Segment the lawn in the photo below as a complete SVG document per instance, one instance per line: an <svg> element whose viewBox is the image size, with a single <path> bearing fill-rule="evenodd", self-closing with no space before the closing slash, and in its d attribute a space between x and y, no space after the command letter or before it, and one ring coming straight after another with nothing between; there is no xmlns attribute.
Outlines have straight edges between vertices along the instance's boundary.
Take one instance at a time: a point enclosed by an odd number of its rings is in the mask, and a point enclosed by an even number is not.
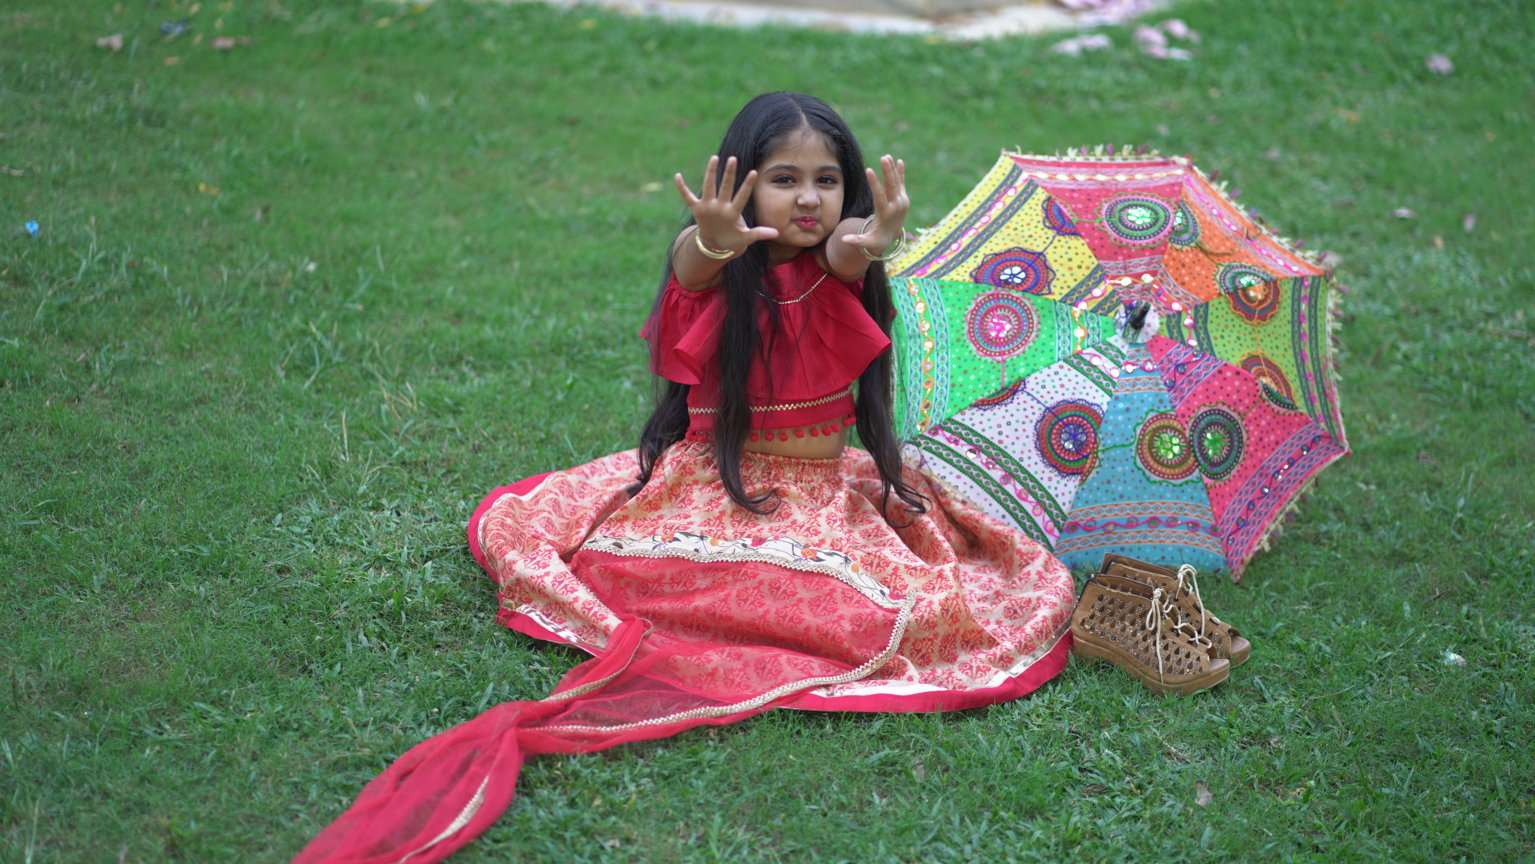
<svg viewBox="0 0 1535 864"><path fill-rule="evenodd" d="M813 91L840 109L869 153L893 152L908 160L913 227L938 221L1008 146L1037 152L1106 141L1145 143L1219 169L1270 222L1341 259L1343 409L1355 454L1324 473L1284 535L1235 585L1206 580L1206 601L1254 641L1254 658L1217 691L1182 700L1154 698L1122 673L1079 664L1024 701L950 715L829 716L790 712L596 755L530 761L508 815L456 860L1179 860L1196 859L1527 860L1535 851L1535 484L1535 245L1529 143L1535 136L1535 21L1519 3L1286 0L1182 4L1175 10L1205 37L1187 64L1139 57L1121 28L1114 53L1060 58L1043 38L961 46L816 32L710 30L586 10L441 1L428 7L308 0L8 1L0 18L0 557L13 610L0 625L0 859L11 861L279 861L291 856L399 752L499 701L541 697L581 655L500 628L492 589L466 552L462 524L489 487L633 445L651 393L639 328L682 211L668 177L697 174L739 104L764 89ZM168 40L159 24L184 17L191 30ZM1434 52L1454 60L1449 76L1425 67ZM120 52L94 44L121 32Z"/></svg>

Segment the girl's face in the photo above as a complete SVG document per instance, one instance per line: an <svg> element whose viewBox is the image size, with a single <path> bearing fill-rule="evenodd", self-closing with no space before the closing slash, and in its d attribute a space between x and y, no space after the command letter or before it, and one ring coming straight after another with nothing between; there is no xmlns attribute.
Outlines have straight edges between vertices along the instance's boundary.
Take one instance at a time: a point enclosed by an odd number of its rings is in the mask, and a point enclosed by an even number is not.
<svg viewBox="0 0 1535 864"><path fill-rule="evenodd" d="M791 134L764 158L758 169L758 178L752 194L756 225L775 228L779 233L776 239L768 242L770 257L776 261L789 259L804 249L817 246L825 240L840 222L844 195L844 178L836 155L822 135L807 127Z"/></svg>

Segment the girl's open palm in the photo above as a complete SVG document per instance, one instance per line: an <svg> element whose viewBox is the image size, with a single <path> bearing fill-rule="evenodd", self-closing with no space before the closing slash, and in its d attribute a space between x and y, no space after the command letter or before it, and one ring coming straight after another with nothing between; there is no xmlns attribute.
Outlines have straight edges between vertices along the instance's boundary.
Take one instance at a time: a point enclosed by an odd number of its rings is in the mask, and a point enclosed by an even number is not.
<svg viewBox="0 0 1535 864"><path fill-rule="evenodd" d="M742 215L758 176L755 170L748 172L739 189L732 196L728 191L734 187L737 162L734 156L727 158L724 171L716 185L715 177L719 159L716 155L710 157L706 167L700 195L695 196L687 185L681 173L674 175L675 183L682 198L692 212L699 231L699 239L710 249L739 253L757 241L775 239L779 231L770 227L748 227Z"/></svg>
<svg viewBox="0 0 1535 864"><path fill-rule="evenodd" d="M872 168L865 168L866 176L874 203L873 223L867 233L845 235L841 239L850 245L859 247L871 254L878 255L889 249L902 234L904 220L911 205L906 191L904 162L887 154L881 160L881 176L877 176Z"/></svg>

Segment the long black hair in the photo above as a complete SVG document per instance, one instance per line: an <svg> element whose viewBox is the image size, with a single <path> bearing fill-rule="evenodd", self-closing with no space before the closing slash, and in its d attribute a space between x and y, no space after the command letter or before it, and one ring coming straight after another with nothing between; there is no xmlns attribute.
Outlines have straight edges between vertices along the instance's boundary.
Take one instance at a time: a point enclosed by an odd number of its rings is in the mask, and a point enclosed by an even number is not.
<svg viewBox="0 0 1535 864"><path fill-rule="evenodd" d="M713 443L721 480L730 499L755 513L768 513L773 489L752 498L742 486L740 456L751 425L745 391L750 365L758 347L757 319L769 261L766 244L758 242L724 266L721 277L727 306L718 351L721 375L720 403L715 418ZM717 152L721 167L730 155L737 159L736 188L778 145L803 128L821 134L836 156L843 176L844 190L841 219L873 214L873 200L859 146L844 121L822 100L798 93L776 92L756 96L739 111L727 130ZM871 362L859 378L856 417L858 436L875 463L882 482L882 508L888 516L891 491L915 512L924 512L926 498L902 480L899 444L893 432L889 400L891 370L888 349ZM690 422L686 406L690 386L657 378L656 405L642 432L639 450L640 473L631 495L647 484L662 453L684 436ZM883 264L873 261L865 275L861 297L864 308L888 335L895 311ZM659 314L662 297L673 270L673 248L669 250L651 315ZM742 214L747 226L756 226L754 206L750 200ZM770 321L776 323L777 305L765 303ZM694 224L690 213L683 226Z"/></svg>

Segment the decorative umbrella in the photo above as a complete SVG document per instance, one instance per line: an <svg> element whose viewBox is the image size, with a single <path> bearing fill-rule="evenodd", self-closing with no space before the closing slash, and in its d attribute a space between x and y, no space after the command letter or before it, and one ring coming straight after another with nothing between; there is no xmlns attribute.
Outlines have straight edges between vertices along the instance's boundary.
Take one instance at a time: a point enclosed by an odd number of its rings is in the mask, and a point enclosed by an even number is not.
<svg viewBox="0 0 1535 864"><path fill-rule="evenodd" d="M960 205L889 265L898 316L893 334L897 433L918 448L928 468L954 491L1045 544L1075 571L1093 570L1109 551L1158 563L1229 571L1235 579L1319 470L1348 452L1335 385L1331 332L1338 292L1327 270L1258 223L1184 157L1106 154L1045 157L1006 153Z"/></svg>

